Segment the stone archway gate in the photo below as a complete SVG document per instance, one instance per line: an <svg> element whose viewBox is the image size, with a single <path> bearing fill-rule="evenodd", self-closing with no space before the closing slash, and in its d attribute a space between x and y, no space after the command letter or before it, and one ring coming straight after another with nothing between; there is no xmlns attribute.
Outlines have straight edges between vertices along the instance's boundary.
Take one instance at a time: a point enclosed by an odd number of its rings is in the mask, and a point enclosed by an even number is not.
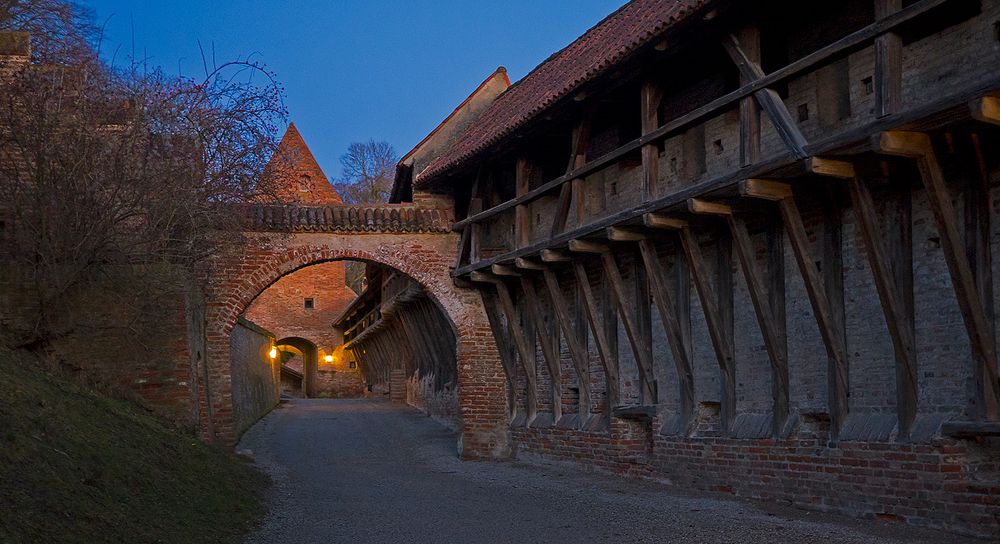
<svg viewBox="0 0 1000 544"><path fill-rule="evenodd" d="M198 417L201 434L208 440L232 446L236 439L230 363L230 335L237 320L257 295L281 277L306 266L334 260L359 260L388 266L411 277L424 288L453 325L457 341L456 355L462 435L461 452L466 459L503 455L507 448L507 427L506 384L500 359L478 291L456 287L451 275L458 248L458 236L450 231L453 218L451 207L426 208L410 203L372 206L332 206L316 207L255 205L243 208L247 234L241 251L215 257L207 267L204 288L204 362L193 361L201 373L203 386L193 391L198 400Z"/></svg>

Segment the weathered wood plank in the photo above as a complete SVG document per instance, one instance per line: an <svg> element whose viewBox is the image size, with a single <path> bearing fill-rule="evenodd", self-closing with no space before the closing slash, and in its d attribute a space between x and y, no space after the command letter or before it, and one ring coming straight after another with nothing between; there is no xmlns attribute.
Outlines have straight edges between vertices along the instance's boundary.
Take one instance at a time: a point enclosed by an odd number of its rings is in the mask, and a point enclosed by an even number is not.
<svg viewBox="0 0 1000 544"><path fill-rule="evenodd" d="M876 137L877 149L886 154L907 157L915 160L923 180L939 233L941 248L950 272L952 283L968 334L983 386L978 395L982 401L984 419L1000 420L1000 384L998 380L997 359L994 336L984 308L984 302L980 299L974 275L958 230L956 216L949 189L945 180L930 139L926 134L909 132L886 132Z"/></svg>
<svg viewBox="0 0 1000 544"><path fill-rule="evenodd" d="M485 312L500 356L501 364L505 373L507 389L508 414L511 419L516 416L517 403L516 398L516 367L515 354L513 350L514 346L509 336L504 330L503 323L497 307L498 304L495 293L491 293L488 288L480 288L479 292L483 302Z"/></svg>

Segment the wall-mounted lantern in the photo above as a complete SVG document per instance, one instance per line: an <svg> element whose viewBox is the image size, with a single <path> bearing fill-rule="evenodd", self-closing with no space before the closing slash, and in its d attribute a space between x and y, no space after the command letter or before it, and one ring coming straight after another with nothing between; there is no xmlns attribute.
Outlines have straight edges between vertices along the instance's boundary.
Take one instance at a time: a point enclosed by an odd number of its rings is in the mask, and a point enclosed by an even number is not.
<svg viewBox="0 0 1000 544"><path fill-rule="evenodd" d="M278 353L276 347L271 347L270 351L269 352L269 356L271 359L275 359L277 357Z"/></svg>
<svg viewBox="0 0 1000 544"><path fill-rule="evenodd" d="M326 363L332 363L334 359L334 356L331 354L329 354L324 357Z"/></svg>

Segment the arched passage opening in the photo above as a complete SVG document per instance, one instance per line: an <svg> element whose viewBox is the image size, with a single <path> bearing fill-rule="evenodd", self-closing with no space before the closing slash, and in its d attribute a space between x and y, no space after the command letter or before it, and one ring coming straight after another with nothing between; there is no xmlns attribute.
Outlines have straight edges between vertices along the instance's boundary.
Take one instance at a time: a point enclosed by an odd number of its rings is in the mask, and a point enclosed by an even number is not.
<svg viewBox="0 0 1000 544"><path fill-rule="evenodd" d="M478 292L455 285L450 275L450 266L454 263L455 243L454 237L437 234L371 235L336 235L322 233L262 234L253 241L253 249L239 256L237 263L217 261L214 269L224 271L213 276L205 293L208 385L199 392L202 407L202 430L208 439L234 444L239 432L233 424L235 416L245 408L234 404L232 370L228 343L235 324L258 295L284 276L308 266L343 260L355 260L378 265L409 278L424 291L428 302L438 309L454 338L454 362L451 381L436 374L432 380L443 380L440 385L451 387L458 406L455 416L460 434L460 454L467 458L491 457L506 454L508 441L506 384L502 368ZM365 350L360 358L370 360L371 350Z"/></svg>
<svg viewBox="0 0 1000 544"><path fill-rule="evenodd" d="M283 393L287 383L298 378L299 391L303 397L310 398L316 396L316 385L318 361L318 353L317 346L312 342L304 338L294 337L286 337L276 341L275 346L279 353L277 358L280 366L280 374L279 387Z"/></svg>

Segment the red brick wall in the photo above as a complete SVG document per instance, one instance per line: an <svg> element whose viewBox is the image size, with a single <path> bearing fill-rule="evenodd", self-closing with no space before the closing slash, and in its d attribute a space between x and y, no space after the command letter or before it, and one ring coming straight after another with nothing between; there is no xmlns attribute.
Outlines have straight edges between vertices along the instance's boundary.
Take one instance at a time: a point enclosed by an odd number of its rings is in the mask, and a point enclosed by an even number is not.
<svg viewBox="0 0 1000 544"><path fill-rule="evenodd" d="M939 438L926 445L894 442L830 442L827 432L803 433L787 439L737 439L714 436L676 437L661 435L640 422L615 420L609 430L591 432L553 427L512 429L512 439L520 457L530 459L534 456L572 461L596 470L663 481L686 489L696 489L740 497L780 501L808 509L899 521L980 536L1000 537L1000 459L991 446Z"/></svg>

